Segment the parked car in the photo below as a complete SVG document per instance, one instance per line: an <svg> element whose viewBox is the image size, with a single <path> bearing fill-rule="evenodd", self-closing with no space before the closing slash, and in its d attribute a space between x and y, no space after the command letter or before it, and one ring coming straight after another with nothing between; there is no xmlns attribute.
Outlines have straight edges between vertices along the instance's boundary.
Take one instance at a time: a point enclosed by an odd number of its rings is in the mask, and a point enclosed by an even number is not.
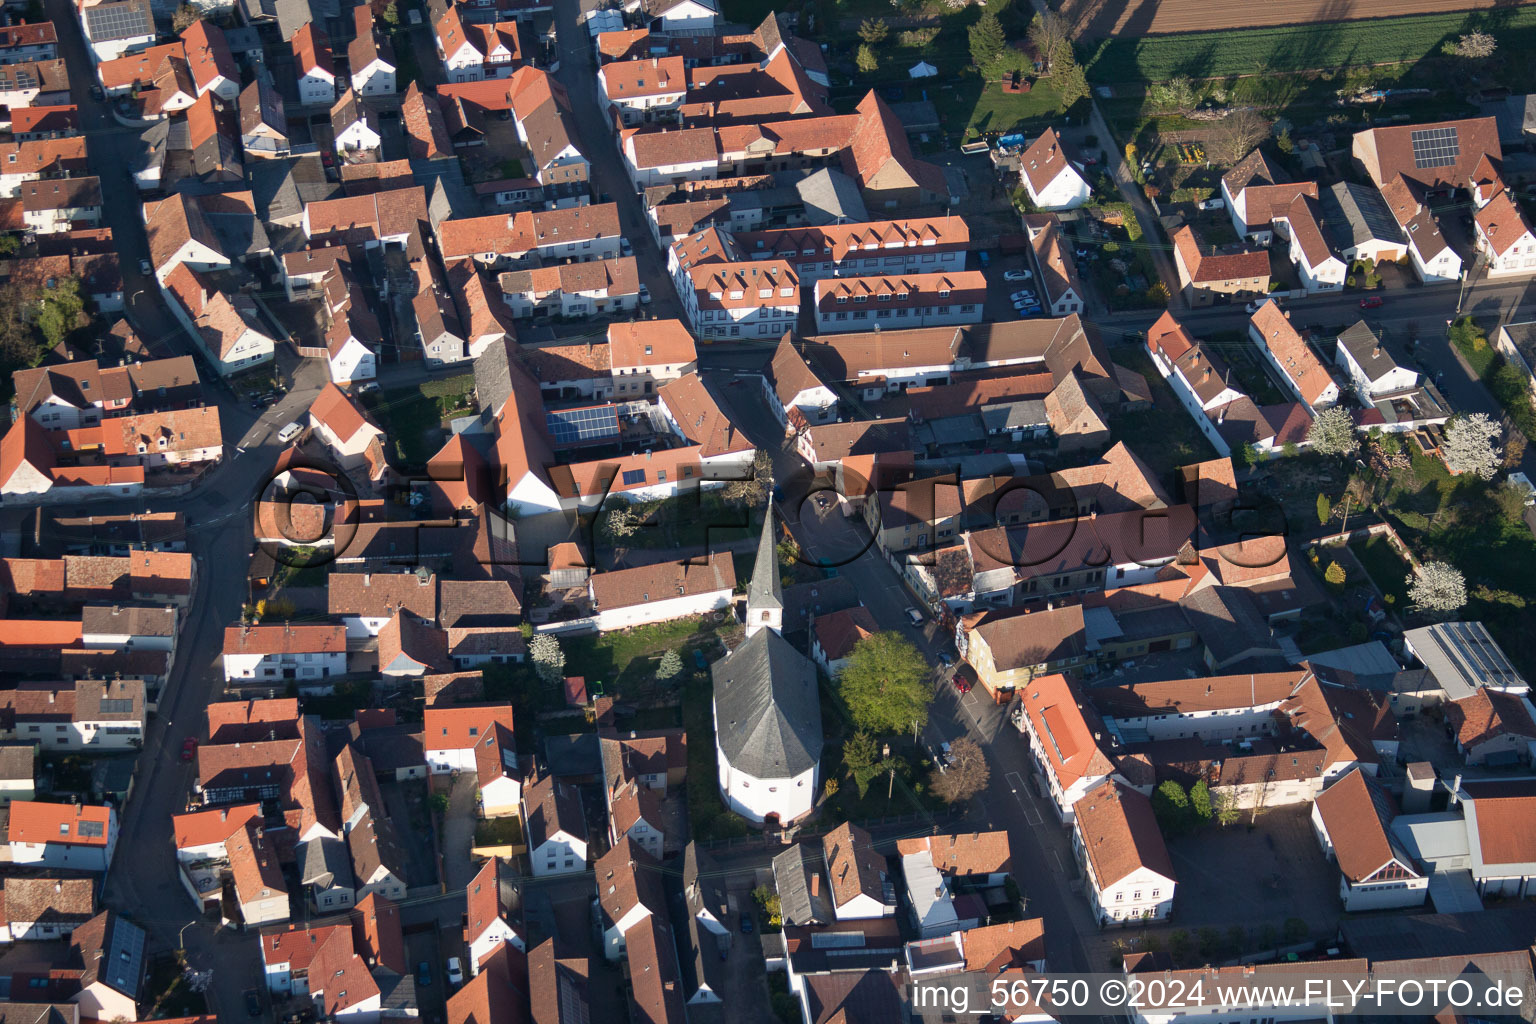
<svg viewBox="0 0 1536 1024"><path fill-rule="evenodd" d="M262 1006L259 994L256 989L245 990L244 999L248 1015L254 1018L262 1016Z"/></svg>
<svg viewBox="0 0 1536 1024"><path fill-rule="evenodd" d="M290 422L282 427L277 436L280 443L286 443L290 441L301 433L303 429L302 425L297 422Z"/></svg>
<svg viewBox="0 0 1536 1024"><path fill-rule="evenodd" d="M906 607L905 614L913 626L921 626L924 620L924 616L920 610L914 607Z"/></svg>
<svg viewBox="0 0 1536 1024"><path fill-rule="evenodd" d="M977 256L978 262L982 268L986 268L990 266L991 260L990 252L986 250L977 250Z"/></svg>
<svg viewBox="0 0 1536 1024"><path fill-rule="evenodd" d="M947 668L953 664L953 658L947 651L942 651L938 654L937 658L941 666Z"/></svg>
<svg viewBox="0 0 1536 1024"><path fill-rule="evenodd" d="M645 284L641 284L638 290L639 300L641 304L650 304L652 300L651 294L648 288Z"/></svg>
<svg viewBox="0 0 1536 1024"><path fill-rule="evenodd" d="M463 981L463 976L461 962L458 957L452 957L447 960L446 978L449 985L460 985Z"/></svg>
<svg viewBox="0 0 1536 1024"><path fill-rule="evenodd" d="M633 256L633 248L628 238L620 237L620 251L622 256Z"/></svg>
<svg viewBox="0 0 1536 1024"><path fill-rule="evenodd" d="M1015 302L1019 302L1038 303L1038 298L1033 290L1028 289L1024 289L1012 293L1009 298Z"/></svg>
<svg viewBox="0 0 1536 1024"><path fill-rule="evenodd" d="M1019 270L1010 270L1005 272L1003 276L1004 281L1009 282L1022 282L1031 280L1033 276L1032 271L1025 269Z"/></svg>
<svg viewBox="0 0 1536 1024"><path fill-rule="evenodd" d="M369 381L361 384L358 390L360 394L364 394L376 392L380 390L380 384L376 381Z"/></svg>
<svg viewBox="0 0 1536 1024"><path fill-rule="evenodd" d="M1250 301L1244 307L1246 313L1250 314L1254 314L1268 302L1273 301L1264 296Z"/></svg>
<svg viewBox="0 0 1536 1024"><path fill-rule="evenodd" d="M754 926L751 913L747 911L743 911L740 915L740 922L739 926L742 934L752 934L754 930Z"/></svg>
<svg viewBox="0 0 1536 1024"><path fill-rule="evenodd" d="M190 762L194 757L196 753L198 745L198 740L194 737L189 736L184 739L181 754L181 760L185 762Z"/></svg>
<svg viewBox="0 0 1536 1024"><path fill-rule="evenodd" d="M103 88L99 84L91 86L89 92L92 99L98 102L103 102L106 97Z"/></svg>
<svg viewBox="0 0 1536 1024"><path fill-rule="evenodd" d="M1224 199L1218 198L1204 200L1197 202L1197 208L1203 211L1213 211L1225 209L1225 203Z"/></svg>
<svg viewBox="0 0 1536 1024"><path fill-rule="evenodd" d="M972 684L968 678L960 673L956 673L952 678L952 682L954 687L957 692L963 695L969 693L972 688Z"/></svg>
<svg viewBox="0 0 1536 1024"><path fill-rule="evenodd" d="M1373 309L1383 307L1384 301L1382 297L1373 295L1365 298L1360 301L1359 305L1361 309Z"/></svg>
<svg viewBox="0 0 1536 1024"><path fill-rule="evenodd" d="M139 269L141 274L147 276L151 275L153 272L153 268L151 262L147 259L141 259L139 262Z"/></svg>
<svg viewBox="0 0 1536 1024"><path fill-rule="evenodd" d="M417 987L429 987L432 979L430 961L423 960L417 965L416 980Z"/></svg>
<svg viewBox="0 0 1536 1024"><path fill-rule="evenodd" d="M1077 259L1081 260L1088 259L1091 254L1089 249L1079 247L1075 250L1074 254Z"/></svg>

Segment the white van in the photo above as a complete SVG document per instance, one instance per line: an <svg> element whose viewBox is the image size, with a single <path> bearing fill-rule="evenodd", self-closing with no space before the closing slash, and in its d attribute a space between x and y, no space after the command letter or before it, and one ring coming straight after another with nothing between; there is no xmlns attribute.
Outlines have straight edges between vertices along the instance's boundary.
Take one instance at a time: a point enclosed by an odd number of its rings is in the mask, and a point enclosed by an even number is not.
<svg viewBox="0 0 1536 1024"><path fill-rule="evenodd" d="M280 443L286 443L290 441L301 433L303 429L302 425L297 422L290 422L280 429L277 436Z"/></svg>

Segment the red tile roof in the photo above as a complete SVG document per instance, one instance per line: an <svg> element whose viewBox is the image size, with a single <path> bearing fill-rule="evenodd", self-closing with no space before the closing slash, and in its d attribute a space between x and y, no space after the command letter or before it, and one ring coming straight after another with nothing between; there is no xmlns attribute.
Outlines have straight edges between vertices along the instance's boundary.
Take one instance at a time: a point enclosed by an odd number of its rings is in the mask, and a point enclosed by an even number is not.
<svg viewBox="0 0 1536 1024"><path fill-rule="evenodd" d="M423 745L428 750L473 749L493 726L499 724L510 730L514 728L513 709L511 704L487 704L432 706L425 709L423 732Z"/></svg>
<svg viewBox="0 0 1536 1024"><path fill-rule="evenodd" d="M1110 781L1095 788L1074 805L1075 819L1074 825L1100 888L1107 888L1141 868L1146 868L1170 880L1177 879L1148 797L1115 781Z"/></svg>
<svg viewBox="0 0 1536 1024"><path fill-rule="evenodd" d="M78 845L105 848L109 841L109 828L112 811L110 807L81 804L63 804L16 800L11 802L8 829L8 842L15 843Z"/></svg>

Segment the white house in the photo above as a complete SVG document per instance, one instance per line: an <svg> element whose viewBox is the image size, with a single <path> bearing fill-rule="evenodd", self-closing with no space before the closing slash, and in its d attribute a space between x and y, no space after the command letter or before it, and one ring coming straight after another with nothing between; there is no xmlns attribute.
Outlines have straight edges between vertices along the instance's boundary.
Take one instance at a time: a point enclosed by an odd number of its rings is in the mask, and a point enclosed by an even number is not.
<svg viewBox="0 0 1536 1024"><path fill-rule="evenodd" d="M479 791L480 813L487 818L519 815L522 796L523 773L519 763L513 734L504 726L496 722L488 729L475 748L477 785Z"/></svg>
<svg viewBox="0 0 1536 1024"><path fill-rule="evenodd" d="M786 331L776 348L773 358L762 373L765 400L787 433L795 428L790 419L790 410L794 410L798 419L811 426L836 421L838 414L838 400L835 392L825 384L793 345L792 332Z"/></svg>
<svg viewBox="0 0 1536 1024"><path fill-rule="evenodd" d="M1020 175L1030 198L1039 209L1049 211L1075 209L1085 204L1092 197L1092 190L1088 182L1069 158L1067 151L1053 128L1048 128L1020 155Z"/></svg>
<svg viewBox="0 0 1536 1024"><path fill-rule="evenodd" d="M501 858L491 856L468 884L466 892L467 900L466 936L469 950L468 967L471 975L478 974L485 961L498 949L506 944L521 951L526 951L525 941L512 922L512 912L503 896L503 886L501 876Z"/></svg>
<svg viewBox="0 0 1536 1024"><path fill-rule="evenodd" d="M713 36L720 13L714 0L625 0L622 9L627 13L637 14L648 20L652 31L662 33L695 36Z"/></svg>
<svg viewBox="0 0 1536 1024"><path fill-rule="evenodd" d="M671 258L675 264L674 278L687 320L696 335L718 339L780 337L786 331L795 327L800 311L800 291L798 279L791 267L783 261L749 262L708 262L690 266L686 260L678 263L675 246Z"/></svg>
<svg viewBox="0 0 1536 1024"><path fill-rule="evenodd" d="M1033 214L1025 217L1024 222L1031 244L1039 288L1043 291L1044 307L1050 315L1060 317L1085 311L1085 292L1078 276L1075 261L1069 253L1060 228L1059 219L1053 214Z"/></svg>
<svg viewBox="0 0 1536 1024"><path fill-rule="evenodd" d="M336 79L328 40L313 22L307 22L295 33L290 42L295 59L299 101L301 106L318 106L331 107L336 100Z"/></svg>
<svg viewBox="0 0 1536 1024"><path fill-rule="evenodd" d="M447 774L454 771L477 771L476 751L480 741L498 724L508 730L513 730L513 710L510 704L481 704L449 705L427 707L425 711L422 741L426 760L432 774Z"/></svg>
<svg viewBox="0 0 1536 1024"><path fill-rule="evenodd" d="M539 877L586 871L588 849L588 838L580 793L574 786L558 781L553 775L547 774L528 783L523 792L523 824L529 859L534 875Z"/></svg>
<svg viewBox="0 0 1536 1024"><path fill-rule="evenodd" d="M576 317L612 315L637 308L640 303L640 281L634 256L622 257L504 272L498 278L503 300L513 318L529 318L549 316Z"/></svg>
<svg viewBox="0 0 1536 1024"><path fill-rule="evenodd" d="M390 43L377 32L372 6L368 4L361 4L354 8L355 35L348 47L348 57L351 89L361 96L392 96L397 92L395 56Z"/></svg>
<svg viewBox="0 0 1536 1024"><path fill-rule="evenodd" d="M814 617L811 621L811 657L830 676L835 678L847 662L859 640L878 631L878 627L868 609L861 605Z"/></svg>
<svg viewBox="0 0 1536 1024"><path fill-rule="evenodd" d="M1036 676L1023 687L1012 721L1028 737L1030 753L1046 780L1055 809L1063 822L1072 822L1073 808L1090 792L1114 777L1116 770L1095 736L1095 729L1086 716L1093 713L1073 683L1063 674Z"/></svg>
<svg viewBox="0 0 1536 1024"><path fill-rule="evenodd" d="M23 220L28 230L38 234L62 233L84 226L94 226L101 218L102 196L100 180L95 175L69 178L51 178L24 182L20 189Z"/></svg>
<svg viewBox="0 0 1536 1024"><path fill-rule="evenodd" d="M695 371L697 367L697 353L693 338L682 323L674 318L609 324L607 335L613 391L620 396L652 393L655 388Z"/></svg>
<svg viewBox="0 0 1536 1024"><path fill-rule="evenodd" d="M91 752L137 749L143 743L145 722L145 685L140 679L81 679L72 684L55 684L51 686L23 686L7 692L0 706L8 710L14 723L12 730L14 738L36 744L45 750L81 750Z"/></svg>
<svg viewBox="0 0 1536 1024"><path fill-rule="evenodd" d="M1411 261L1421 280L1426 283L1449 283L1459 279L1462 269L1462 257L1452 248L1443 235L1434 212L1424 204L1410 185L1399 176L1381 185L1380 193L1393 216L1404 232Z"/></svg>
<svg viewBox="0 0 1536 1024"><path fill-rule="evenodd" d="M380 152L382 141L377 118L371 109L360 102L359 95L349 85L331 109L331 120L335 150L340 155Z"/></svg>
<svg viewBox="0 0 1536 1024"><path fill-rule="evenodd" d="M49 803L13 800L9 806L8 841L12 864L67 868L104 873L110 864L118 838L118 820L116 810L107 806Z"/></svg>
<svg viewBox="0 0 1536 1024"><path fill-rule="evenodd" d="M1412 388L1418 384L1419 377L1416 371L1398 364L1382 343L1378 336L1362 319L1338 337L1335 358L1336 363L1348 376L1355 391L1366 400L1375 395L1380 395Z"/></svg>
<svg viewBox="0 0 1536 1024"><path fill-rule="evenodd" d="M820 781L819 771L823 740L816 666L781 636L783 603L775 551L777 541L771 508L766 517L747 597L747 639L728 656L712 664L718 783L722 797L732 810L756 822L790 823L806 816L815 806Z"/></svg>
<svg viewBox="0 0 1536 1024"><path fill-rule="evenodd" d="M1249 335L1294 396L1314 411L1336 404L1340 396L1339 388L1328 369L1291 324L1289 318L1276 302L1267 299L1250 318Z"/></svg>
<svg viewBox="0 0 1536 1024"><path fill-rule="evenodd" d="M614 844L626 837L643 849L659 859L664 855L664 832L662 823L660 794L634 778L625 778L616 783L612 780L605 786L609 825L609 841Z"/></svg>
<svg viewBox="0 0 1536 1024"><path fill-rule="evenodd" d="M734 568L728 552L714 552L705 565L693 564L688 561L667 562L621 570L593 573L588 579L589 597L596 614L597 629L603 632L656 622L701 615L729 607L736 582Z"/></svg>
<svg viewBox="0 0 1536 1024"><path fill-rule="evenodd" d="M862 920L894 916L896 908L895 884L886 857L876 851L870 834L858 825L848 822L827 833L823 840L823 850L831 883L830 897L837 920Z"/></svg>
<svg viewBox="0 0 1536 1024"><path fill-rule="evenodd" d="M343 391L334 383L327 383L310 407L309 422L315 436L332 451L343 469L351 469L368 461L370 450L382 443L384 432L368 420L353 398Z"/></svg>
<svg viewBox="0 0 1536 1024"><path fill-rule="evenodd" d="M716 176L721 164L719 145L715 129L710 126L684 129L633 130L623 133L620 149L637 191L642 191L648 187L685 181L711 179Z"/></svg>
<svg viewBox="0 0 1536 1024"><path fill-rule="evenodd" d="M1148 797L1113 780L1090 791L1074 807L1073 834L1075 851L1086 875L1084 889L1100 925L1132 925L1145 921L1166 919L1171 913L1176 885L1175 874Z"/></svg>
<svg viewBox="0 0 1536 1024"><path fill-rule="evenodd" d="M611 961L622 957L626 951L626 936L653 916L667 917L661 865L655 858L628 839L623 839L598 858L594 866L605 957Z"/></svg>
<svg viewBox="0 0 1536 1024"><path fill-rule="evenodd" d="M327 367L331 381L341 385L374 380L377 375L377 360L375 352L352 328L353 318L342 314L334 319L332 328L327 334Z"/></svg>
<svg viewBox="0 0 1536 1024"><path fill-rule="evenodd" d="M424 568L418 570L398 572L332 572L327 582L328 613L343 623L348 638L357 641L377 637L385 625L402 609L428 620L437 618L437 576Z"/></svg>
<svg viewBox="0 0 1536 1024"><path fill-rule="evenodd" d="M1277 232L1289 239L1288 258L1299 270L1304 288L1308 294L1342 290L1348 267L1333 251L1322 232L1320 205L1309 195L1297 195L1286 209L1273 211L1273 223Z"/></svg>
<svg viewBox="0 0 1536 1024"><path fill-rule="evenodd" d="M1501 189L1494 198L1480 209L1475 216L1476 240L1478 248L1487 258L1487 273L1493 277L1536 274L1536 239L1527 220L1507 189Z"/></svg>
<svg viewBox="0 0 1536 1024"><path fill-rule="evenodd" d="M317 1013L342 1021L370 1024L380 1017L382 994L365 961L356 949L352 920L332 917L324 920L261 930L263 971L268 992L281 1000L293 996L314 1001Z"/></svg>
<svg viewBox="0 0 1536 1024"><path fill-rule="evenodd" d="M1336 862L1340 873L1339 894L1346 912L1420 906L1426 901L1429 877L1399 843L1391 825L1398 812L1391 796L1361 769L1356 768L1316 795L1311 815L1312 824L1325 855Z"/></svg>
<svg viewBox="0 0 1536 1024"><path fill-rule="evenodd" d="M95 909L95 881L87 878L54 878L46 877L26 878L13 876L3 880L4 917L0 921L0 944L21 941L43 941L67 938L77 928L90 919Z"/></svg>
<svg viewBox="0 0 1536 1024"><path fill-rule="evenodd" d="M1206 413L1243 397L1244 393L1229 382L1231 375L1225 363L1192 338L1170 313L1164 313L1147 332L1147 347L1160 374L1165 377L1182 403L1198 423L1206 420Z"/></svg>
<svg viewBox="0 0 1536 1024"><path fill-rule="evenodd" d="M226 681L241 679L280 681L287 680L317 680L345 674L347 668L346 631L343 625L292 624L284 622L226 627L222 662Z"/></svg>
<svg viewBox="0 0 1536 1024"><path fill-rule="evenodd" d="M598 87L604 111L611 107L617 109L625 126L656 120L658 114L674 111L681 105L687 92L687 74L683 56L669 56L610 62L599 68L597 75Z"/></svg>
<svg viewBox="0 0 1536 1024"><path fill-rule="evenodd" d="M158 37L151 0L117 0L79 7L79 12L84 38L97 64L140 51L154 44Z"/></svg>

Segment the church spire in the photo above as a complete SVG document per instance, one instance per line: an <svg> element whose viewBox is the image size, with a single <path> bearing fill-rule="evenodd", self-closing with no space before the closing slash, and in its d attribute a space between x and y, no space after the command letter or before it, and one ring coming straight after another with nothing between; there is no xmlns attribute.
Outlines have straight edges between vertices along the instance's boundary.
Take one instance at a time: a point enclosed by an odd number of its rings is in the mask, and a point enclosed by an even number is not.
<svg viewBox="0 0 1536 1024"><path fill-rule="evenodd" d="M747 595L746 618L746 633L748 637L765 628L781 633L783 605L779 569L777 562L777 533L771 496L765 514L762 532Z"/></svg>

